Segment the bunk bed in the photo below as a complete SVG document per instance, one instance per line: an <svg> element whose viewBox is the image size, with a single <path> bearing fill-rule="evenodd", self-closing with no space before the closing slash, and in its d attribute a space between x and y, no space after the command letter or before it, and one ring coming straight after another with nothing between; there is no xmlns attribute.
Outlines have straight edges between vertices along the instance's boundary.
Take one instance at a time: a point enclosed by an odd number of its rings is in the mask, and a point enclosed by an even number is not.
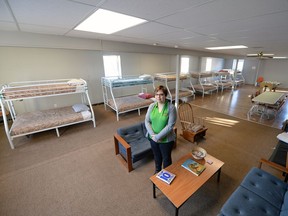
<svg viewBox="0 0 288 216"><path fill-rule="evenodd" d="M85 80L81 79L58 79L56 80L46 80L36 81L16 82L10 83L2 86L0 93L0 97L1 109L3 113L3 120L6 134L11 148L14 149L13 139L17 137L30 135L36 133L53 129L55 129L58 137L60 136L58 129L62 127L83 122L92 121L95 128L96 126L93 109L89 97L87 84ZM80 94L82 100L81 103L70 106L30 112L16 113L14 102L19 101L56 96L70 95L72 94ZM11 116L12 123L9 123L5 113L6 107Z"/></svg>
<svg viewBox="0 0 288 216"><path fill-rule="evenodd" d="M234 87L235 88L243 84L245 84L245 79L241 71L230 69L223 69L218 72L225 72L230 73L231 76L233 81Z"/></svg>
<svg viewBox="0 0 288 216"><path fill-rule="evenodd" d="M231 74L227 71L223 71L221 70L218 72L213 73L215 74L215 82L219 89L221 89L221 91L222 93L224 89L229 89L233 90L234 88L234 84Z"/></svg>
<svg viewBox="0 0 288 216"><path fill-rule="evenodd" d="M214 81L214 74L211 72L191 72L190 75L193 78L197 80L197 84L193 84L194 89L197 93L198 92L202 93L202 97L204 97L205 94L211 94L215 91L218 92L218 87L216 83Z"/></svg>
<svg viewBox="0 0 288 216"><path fill-rule="evenodd" d="M157 87L155 86L157 82L164 83L168 91L167 99L168 99L172 102L175 100L176 96L175 84L172 82L175 82L176 84L177 74L174 72L168 72L164 73L157 73L154 75L154 79L153 86L154 84L154 89ZM195 97L193 86L189 75L185 74L179 74L179 79L181 82L179 89L178 96L179 99L186 101L186 99L193 96L194 99ZM188 81L189 82L188 86L185 86L184 81ZM171 83L171 85L168 84Z"/></svg>
<svg viewBox="0 0 288 216"><path fill-rule="evenodd" d="M235 71L233 75L233 78L235 87L245 84L245 79L241 71Z"/></svg>
<svg viewBox="0 0 288 216"><path fill-rule="evenodd" d="M147 86L153 84L153 77L150 75L142 75L138 76L136 75L132 76L124 76L102 77L101 80L102 89L104 105L106 111L108 106L109 107L116 112L117 121L119 121L119 115L125 113L133 111L138 110L138 114L140 115L140 110L149 106L153 101L153 95L148 93L147 92ZM135 94L131 94L131 91L128 95L122 96L118 96L121 88L127 89L131 87L136 87L140 85L140 91Z"/></svg>

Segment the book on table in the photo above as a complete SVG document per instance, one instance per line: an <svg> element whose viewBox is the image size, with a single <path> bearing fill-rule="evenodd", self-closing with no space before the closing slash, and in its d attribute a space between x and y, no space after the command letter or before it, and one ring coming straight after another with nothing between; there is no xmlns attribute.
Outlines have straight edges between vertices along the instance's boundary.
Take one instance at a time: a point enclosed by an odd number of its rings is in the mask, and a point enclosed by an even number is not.
<svg viewBox="0 0 288 216"><path fill-rule="evenodd" d="M155 176L158 178L168 184L172 184L171 183L174 179L176 176L176 175L164 169L163 169Z"/></svg>
<svg viewBox="0 0 288 216"><path fill-rule="evenodd" d="M197 176L199 176L205 169L206 168L205 165L203 165L191 159L187 159L181 166L183 167Z"/></svg>

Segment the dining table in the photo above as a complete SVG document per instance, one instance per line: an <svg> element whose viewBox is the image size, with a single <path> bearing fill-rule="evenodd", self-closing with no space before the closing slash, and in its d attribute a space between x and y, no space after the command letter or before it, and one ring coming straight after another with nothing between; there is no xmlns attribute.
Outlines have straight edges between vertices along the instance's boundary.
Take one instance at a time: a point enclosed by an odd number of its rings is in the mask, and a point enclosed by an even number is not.
<svg viewBox="0 0 288 216"><path fill-rule="evenodd" d="M269 106L274 106L281 100L282 100L285 95L284 93L280 92L268 91L266 91L253 98L252 101L256 103L257 105L262 106L264 107L262 114L261 112L261 117L266 116L269 120Z"/></svg>

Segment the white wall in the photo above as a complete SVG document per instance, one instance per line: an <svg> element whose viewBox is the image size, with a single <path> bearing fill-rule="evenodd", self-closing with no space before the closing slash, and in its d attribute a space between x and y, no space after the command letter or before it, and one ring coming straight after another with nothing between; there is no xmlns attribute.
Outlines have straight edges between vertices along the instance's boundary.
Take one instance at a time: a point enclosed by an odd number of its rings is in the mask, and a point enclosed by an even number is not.
<svg viewBox="0 0 288 216"><path fill-rule="evenodd" d="M264 80L266 80L277 81L281 83L279 87L286 88L288 88L288 60L280 59L279 60L273 59L273 60L268 59L263 62L263 68L262 66L263 71L262 76L263 74Z"/></svg>
<svg viewBox="0 0 288 216"><path fill-rule="evenodd" d="M103 98L101 84L101 79L104 75L104 70L102 56L103 52L94 50L57 49L41 48L7 47L0 47L0 85L12 82L19 81L44 80L74 78L82 78L87 81L90 98L93 104L103 102ZM152 74L160 72L175 71L175 55L136 53L132 53L112 52L115 54L120 54L121 58L122 70L123 75L129 75ZM28 100L24 102L16 103L16 108L22 112L26 111L49 108L55 106L63 106L72 104L77 102L80 98L66 97L52 97L50 98L32 100ZM116 92L120 95L126 95L131 94L131 91L140 92L140 88L135 89L123 89ZM154 90L151 84L150 91ZM111 54L111 52L107 52L104 54Z"/></svg>
<svg viewBox="0 0 288 216"><path fill-rule="evenodd" d="M71 38L59 36L53 36L23 33L18 34L6 32L1 32L0 45L0 85L11 82L17 81L68 78L83 78L88 82L89 92L92 103L99 103L103 102L101 85L100 84L101 77L104 76L104 71L102 59L102 54L109 54L113 53L121 56L123 74L131 75L136 74L150 74L162 72L176 71L177 55L185 55L191 57L191 66L190 70L201 70L201 60L210 57L220 59L216 65L212 65L214 70L219 69L224 65L229 68L225 62L232 62L231 59L240 57L222 55L215 53L202 52L162 47L97 40ZM281 87L288 88L287 74L288 60L262 60L258 75L263 75L266 80L276 80L282 83ZM29 102L28 105L24 106L26 110L44 108L49 108L56 104L60 106L69 104L76 99L72 98L66 99L60 99L56 97L48 100L40 100ZM254 84L258 63L257 59L245 59L244 69L243 73L247 83Z"/></svg>

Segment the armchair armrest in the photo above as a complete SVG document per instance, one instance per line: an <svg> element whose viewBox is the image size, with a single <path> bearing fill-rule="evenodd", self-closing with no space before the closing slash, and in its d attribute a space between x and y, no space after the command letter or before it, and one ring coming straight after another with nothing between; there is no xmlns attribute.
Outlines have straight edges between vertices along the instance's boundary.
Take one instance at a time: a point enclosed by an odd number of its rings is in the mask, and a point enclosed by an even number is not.
<svg viewBox="0 0 288 216"><path fill-rule="evenodd" d="M282 172L288 173L288 168L280 165L276 163L275 163L263 158L260 159L259 168L261 169L263 163L269 166Z"/></svg>
<svg viewBox="0 0 288 216"><path fill-rule="evenodd" d="M120 135L116 133L115 135L114 133L114 139L115 149L115 153L118 154L119 154L119 148L118 143L120 143L126 150L131 149L131 147Z"/></svg>
<svg viewBox="0 0 288 216"><path fill-rule="evenodd" d="M263 163L279 171L283 172L283 173L285 177L284 181L287 182L288 178L288 154L287 152L286 159L286 167L283 166L276 163L263 158L261 158L259 164L259 168L261 169Z"/></svg>
<svg viewBox="0 0 288 216"><path fill-rule="evenodd" d="M133 169L132 162L132 158L131 147L118 133L114 134L114 139L115 153L116 155L120 154L119 147L118 143L119 144L121 144L126 150L126 160L123 159L123 157L120 158L121 162L128 168L128 172L132 171Z"/></svg>

